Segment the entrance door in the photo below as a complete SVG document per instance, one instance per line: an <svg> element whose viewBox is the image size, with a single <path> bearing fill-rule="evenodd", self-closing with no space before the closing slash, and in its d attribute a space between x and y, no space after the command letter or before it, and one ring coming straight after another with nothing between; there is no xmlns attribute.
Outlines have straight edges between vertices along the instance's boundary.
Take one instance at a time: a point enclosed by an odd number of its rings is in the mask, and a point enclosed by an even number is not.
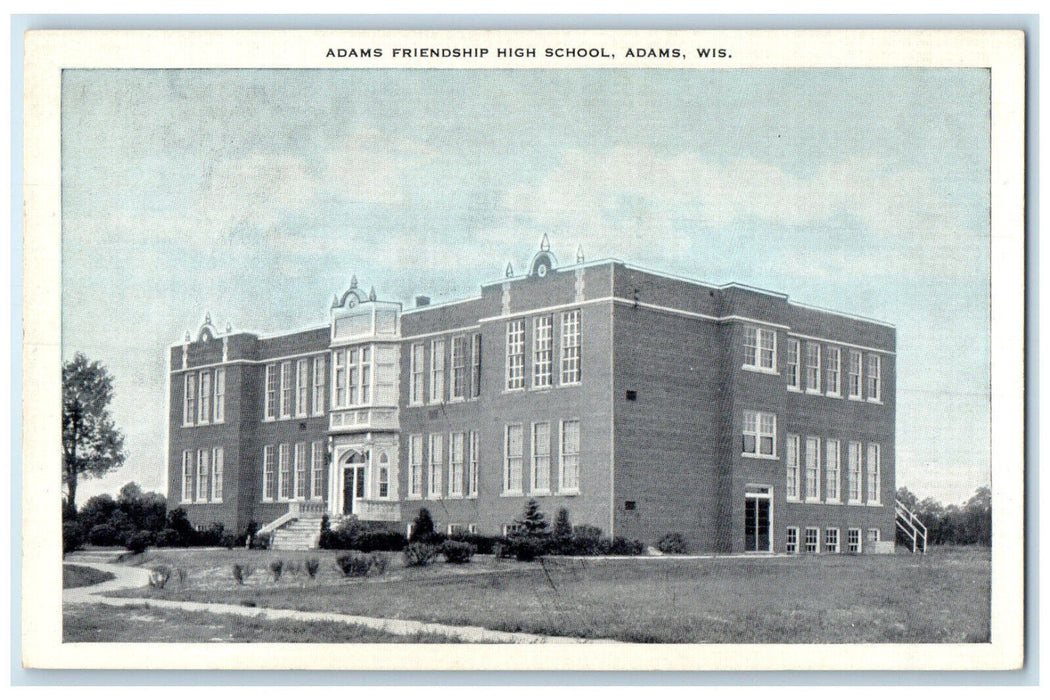
<svg viewBox="0 0 1050 700"><path fill-rule="evenodd" d="M770 495L766 493L745 493L745 551L758 552L766 552L771 551L771 520Z"/></svg>
<svg viewBox="0 0 1050 700"><path fill-rule="evenodd" d="M367 458L365 454L358 452L353 452L344 460L343 479L343 514L352 515L355 511L355 499L364 498L364 483Z"/></svg>

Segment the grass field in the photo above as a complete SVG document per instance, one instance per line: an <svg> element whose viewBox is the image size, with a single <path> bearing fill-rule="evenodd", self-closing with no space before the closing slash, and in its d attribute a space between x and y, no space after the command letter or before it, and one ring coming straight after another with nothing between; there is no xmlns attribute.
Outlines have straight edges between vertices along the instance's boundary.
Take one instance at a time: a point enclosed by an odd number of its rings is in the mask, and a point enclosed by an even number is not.
<svg viewBox="0 0 1050 700"><path fill-rule="evenodd" d="M63 589L82 587L95 584L110 580L114 578L112 574L87 567L69 564L63 564Z"/></svg>
<svg viewBox="0 0 1050 700"><path fill-rule="evenodd" d="M311 553L323 561L318 579L285 575L275 584L266 566L270 560L300 561L304 554L183 550L145 555L142 563L165 562L186 572L184 583L174 580L164 591L142 590L124 595L217 602L484 626L491 629L641 642L826 643L861 642L980 642L989 640L990 550L978 548L942 548L924 556L836 556L688 559L666 558L606 559L555 559L527 564L478 557L466 567L438 564L420 570L392 565L384 576L343 580L331 565L337 552ZM245 586L236 585L229 570L233 562L252 563L256 570Z"/></svg>

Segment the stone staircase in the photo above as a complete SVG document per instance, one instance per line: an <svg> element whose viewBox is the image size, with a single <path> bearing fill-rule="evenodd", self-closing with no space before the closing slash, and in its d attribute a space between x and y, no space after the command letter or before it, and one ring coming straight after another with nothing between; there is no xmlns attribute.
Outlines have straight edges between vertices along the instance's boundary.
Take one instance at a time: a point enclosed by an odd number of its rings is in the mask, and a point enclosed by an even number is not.
<svg viewBox="0 0 1050 700"><path fill-rule="evenodd" d="M273 530L270 550L303 551L317 548L320 536L321 516L300 516L297 518L289 521Z"/></svg>

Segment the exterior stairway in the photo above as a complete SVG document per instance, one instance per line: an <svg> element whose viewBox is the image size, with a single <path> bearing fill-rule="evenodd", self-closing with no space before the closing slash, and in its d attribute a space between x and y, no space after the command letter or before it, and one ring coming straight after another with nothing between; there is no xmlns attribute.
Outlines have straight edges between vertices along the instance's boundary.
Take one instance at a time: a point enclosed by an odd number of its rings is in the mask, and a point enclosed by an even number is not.
<svg viewBox="0 0 1050 700"><path fill-rule="evenodd" d="M303 551L317 548L320 536L321 517L300 517L275 529L272 534L270 549L277 550Z"/></svg>
<svg viewBox="0 0 1050 700"><path fill-rule="evenodd" d="M911 543L911 551L925 554L927 542L927 529L920 519L899 500L895 500L895 508L896 524L897 528Z"/></svg>

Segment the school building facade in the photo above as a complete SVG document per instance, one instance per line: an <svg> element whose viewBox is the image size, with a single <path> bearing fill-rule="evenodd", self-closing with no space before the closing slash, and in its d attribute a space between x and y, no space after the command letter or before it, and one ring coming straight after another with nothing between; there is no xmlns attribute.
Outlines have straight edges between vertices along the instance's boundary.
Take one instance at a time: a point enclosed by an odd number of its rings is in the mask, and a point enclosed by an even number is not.
<svg viewBox="0 0 1050 700"><path fill-rule="evenodd" d="M895 530L895 329L888 324L792 302L786 295L735 284L715 286L642 269L614 260L560 266L544 240L525 274L487 284L473 297L436 305L419 296L413 309L366 294L356 281L332 302L329 324L279 336L216 330L208 317L196 335L170 348L168 499L201 527L217 521L238 532L253 521L276 533L297 526L314 532L322 516L383 522L403 531L425 506L441 530L498 534L510 527L532 497L551 518L564 506L574 525L594 524L606 535L636 538L652 544L668 532L682 532L694 552L866 552L891 548Z"/></svg>

